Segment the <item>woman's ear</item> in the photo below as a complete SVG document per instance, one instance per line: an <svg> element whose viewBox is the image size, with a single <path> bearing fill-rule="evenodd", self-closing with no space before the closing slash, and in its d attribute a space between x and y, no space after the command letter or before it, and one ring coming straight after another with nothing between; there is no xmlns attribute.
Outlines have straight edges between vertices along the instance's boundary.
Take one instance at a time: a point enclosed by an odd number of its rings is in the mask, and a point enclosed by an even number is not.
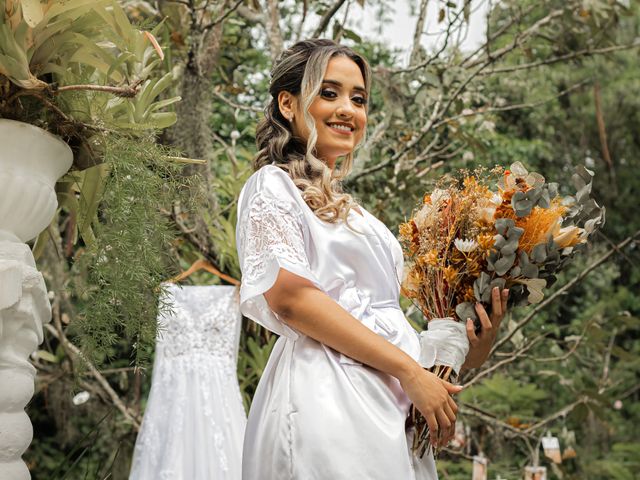
<svg viewBox="0 0 640 480"><path fill-rule="evenodd" d="M278 101L279 109L284 118L290 121L293 121L295 112L296 103L296 99L294 95L289 92L285 91L281 91L278 95Z"/></svg>

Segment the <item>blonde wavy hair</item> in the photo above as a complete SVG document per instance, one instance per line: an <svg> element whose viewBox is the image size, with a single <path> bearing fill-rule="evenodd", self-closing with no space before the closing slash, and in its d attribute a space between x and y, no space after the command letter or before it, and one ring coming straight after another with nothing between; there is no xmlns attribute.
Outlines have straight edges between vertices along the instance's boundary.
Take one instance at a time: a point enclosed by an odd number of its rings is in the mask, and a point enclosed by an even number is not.
<svg viewBox="0 0 640 480"><path fill-rule="evenodd" d="M371 69L366 59L349 48L326 39L311 39L301 41L284 51L274 63L271 72L271 80L269 90L271 99L265 110L265 117L257 124L256 135L256 143L258 151L253 161L254 171L268 164L274 164L288 173L297 187L301 190L303 199L319 219L332 223L342 220L346 222L350 209L357 205L354 199L342 190L342 181L352 170L354 152L350 152L333 171L321 160L315 156L315 148L317 140L317 132L314 119L309 112L309 107L319 93L328 63L333 56L344 56L354 61L360 69L364 79L367 96L370 92L371 78ZM290 124L283 116L278 106L278 95L283 90L300 97L304 119L310 133L306 144L299 138L293 136Z"/></svg>

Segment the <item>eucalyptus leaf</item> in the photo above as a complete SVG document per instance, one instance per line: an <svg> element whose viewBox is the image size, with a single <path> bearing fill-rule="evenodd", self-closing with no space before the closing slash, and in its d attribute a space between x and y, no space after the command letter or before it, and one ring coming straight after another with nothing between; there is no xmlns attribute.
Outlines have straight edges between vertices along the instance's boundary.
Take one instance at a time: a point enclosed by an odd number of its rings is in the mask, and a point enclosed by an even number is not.
<svg viewBox="0 0 640 480"><path fill-rule="evenodd" d="M510 237L508 241L506 243L500 250L501 255L506 256L511 255L515 253L518 247L518 238L514 238Z"/></svg>
<svg viewBox="0 0 640 480"><path fill-rule="evenodd" d="M495 227L497 232L501 235L506 235L507 230L512 227L515 226L515 222L511 219L505 218L500 218L495 221Z"/></svg>
<svg viewBox="0 0 640 480"><path fill-rule="evenodd" d="M474 322L478 320L478 317L473 303L469 302L465 302L457 305L455 309L456 314L460 320L464 322L470 317Z"/></svg>
<svg viewBox="0 0 640 480"><path fill-rule="evenodd" d="M501 257L498 261L495 262L495 271L497 275L501 276L505 274L513 265L516 258L515 254L505 256Z"/></svg>
<svg viewBox="0 0 640 480"><path fill-rule="evenodd" d="M546 250L546 244L542 243L535 246L534 247L531 253L531 258L533 262L538 263L543 263L547 257Z"/></svg>
<svg viewBox="0 0 640 480"><path fill-rule="evenodd" d="M522 275L527 278L537 278L539 273L539 268L537 265L529 263L529 264L525 265L521 267Z"/></svg>

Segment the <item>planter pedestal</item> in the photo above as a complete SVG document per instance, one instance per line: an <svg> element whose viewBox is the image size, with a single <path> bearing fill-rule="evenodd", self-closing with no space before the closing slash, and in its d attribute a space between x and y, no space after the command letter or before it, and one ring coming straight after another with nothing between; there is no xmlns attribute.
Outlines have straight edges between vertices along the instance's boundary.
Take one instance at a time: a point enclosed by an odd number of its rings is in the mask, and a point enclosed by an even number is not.
<svg viewBox="0 0 640 480"><path fill-rule="evenodd" d="M44 280L41 273L37 270L34 258L26 242L34 238L49 225L57 207L54 184L71 166L73 158L70 148L58 138L39 128L22 122L0 119L0 227L0 480L30 480L29 472L21 457L31 442L33 434L32 425L24 409L34 393L35 368L27 360L43 340L43 324L51 320L51 309Z"/></svg>

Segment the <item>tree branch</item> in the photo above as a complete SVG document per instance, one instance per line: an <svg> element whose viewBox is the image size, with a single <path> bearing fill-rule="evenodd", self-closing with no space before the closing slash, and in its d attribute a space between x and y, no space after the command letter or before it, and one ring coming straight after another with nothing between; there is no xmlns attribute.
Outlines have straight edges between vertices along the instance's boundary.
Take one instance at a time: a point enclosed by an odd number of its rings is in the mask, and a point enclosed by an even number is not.
<svg viewBox="0 0 640 480"><path fill-rule="evenodd" d="M424 135L424 134L430 130L437 116L442 96L441 94L435 104L431 116L421 129L418 135L406 144L406 146L385 161L356 173L349 178L349 182L353 182L360 177L374 172L384 168L388 165L395 163L396 161L410 149L413 148Z"/></svg>
<svg viewBox="0 0 640 480"><path fill-rule="evenodd" d="M279 23L280 17L278 7L278 0L266 0L267 6L267 10L265 18L266 20L266 27L269 44L269 48L272 60L275 61L283 50L283 38L281 29Z"/></svg>
<svg viewBox="0 0 640 480"><path fill-rule="evenodd" d="M54 314L53 316L55 327L47 323L45 327L60 343L71 358L80 358L86 365L92 375L105 392L116 407L123 415L127 419L132 423L137 432L141 424L141 418L134 413L126 406L112 387L102 374L98 370L67 337L63 332L61 323L59 317L59 306L57 300L54 300Z"/></svg>
<svg viewBox="0 0 640 480"><path fill-rule="evenodd" d="M231 7L222 15L212 22L208 24L203 27L203 31L205 31L211 28L225 20L228 17L235 11L237 10L240 5L245 0L237 0L235 4Z"/></svg>
<svg viewBox="0 0 640 480"><path fill-rule="evenodd" d="M221 100L228 105L234 108L246 111L249 111L259 113L261 113L265 110L261 108L244 105L234 102L226 97L216 90L214 88L213 92L214 96Z"/></svg>
<svg viewBox="0 0 640 480"><path fill-rule="evenodd" d="M71 85L53 88L51 90L53 94L57 94L61 92L77 90L84 90L104 92L113 94L120 97L130 98L135 96L138 92L141 81L136 81L131 86L123 87L119 87L96 85L86 84L88 85Z"/></svg>
<svg viewBox="0 0 640 480"><path fill-rule="evenodd" d="M573 52L563 55L534 62L516 65L507 67L497 68L483 72L479 75L490 75L498 73L507 73L522 70L534 68L541 66L548 65L573 59L584 56L591 56L640 47L640 41L635 42L630 44L620 45L597 49L585 49Z"/></svg>
<svg viewBox="0 0 640 480"><path fill-rule="evenodd" d="M520 109L535 108L555 100L576 90L588 83L591 80L584 80L579 82L551 97L534 102L510 105L502 107L491 107L483 108L469 112L465 112L442 120L434 124L433 128L437 128L445 124L449 123L458 119L491 113L509 111Z"/></svg>
<svg viewBox="0 0 640 480"><path fill-rule="evenodd" d="M501 35L514 25L514 24L519 22L537 6L537 4L533 3L523 12L520 15L512 17L510 21L505 24L490 36L487 36L487 41L469 54L460 62L460 66L464 66L467 62L473 58L480 52L484 50L489 52L489 45L493 42ZM487 19L487 26L489 22Z"/></svg>
<svg viewBox="0 0 640 480"><path fill-rule="evenodd" d="M482 378L487 376L494 371L508 364L513 362L524 355L528 351L530 350L547 335L541 335L534 340L528 343L519 350L504 359L497 362L489 367L484 369L474 376L468 382L464 383L464 387L466 388L478 382Z"/></svg>
<svg viewBox="0 0 640 480"><path fill-rule="evenodd" d="M416 24L414 35L412 50L411 51L409 65L411 66L415 64L418 59L419 54L420 50L420 42L424 28L424 24L427 11L428 0L421 0L420 10Z"/></svg>
<svg viewBox="0 0 640 480"><path fill-rule="evenodd" d="M514 38L513 43L495 51L488 56L472 61L468 64L468 68L471 68L477 65L487 62L492 63L496 60L502 57L519 46L525 40L537 31L537 30L551 22L555 18L560 16L564 13L564 9L557 9L552 11L546 16L536 22L530 27L520 33Z"/></svg>
<svg viewBox="0 0 640 480"><path fill-rule="evenodd" d="M331 20L337 12L345 2L347 0L337 0L325 13L321 19L318 26L311 36L311 38L317 38L321 36Z"/></svg>
<svg viewBox="0 0 640 480"><path fill-rule="evenodd" d="M240 5L237 9L237 13L243 18L251 23L256 24L264 25L265 21L263 15L259 13L252 10L244 5Z"/></svg>

